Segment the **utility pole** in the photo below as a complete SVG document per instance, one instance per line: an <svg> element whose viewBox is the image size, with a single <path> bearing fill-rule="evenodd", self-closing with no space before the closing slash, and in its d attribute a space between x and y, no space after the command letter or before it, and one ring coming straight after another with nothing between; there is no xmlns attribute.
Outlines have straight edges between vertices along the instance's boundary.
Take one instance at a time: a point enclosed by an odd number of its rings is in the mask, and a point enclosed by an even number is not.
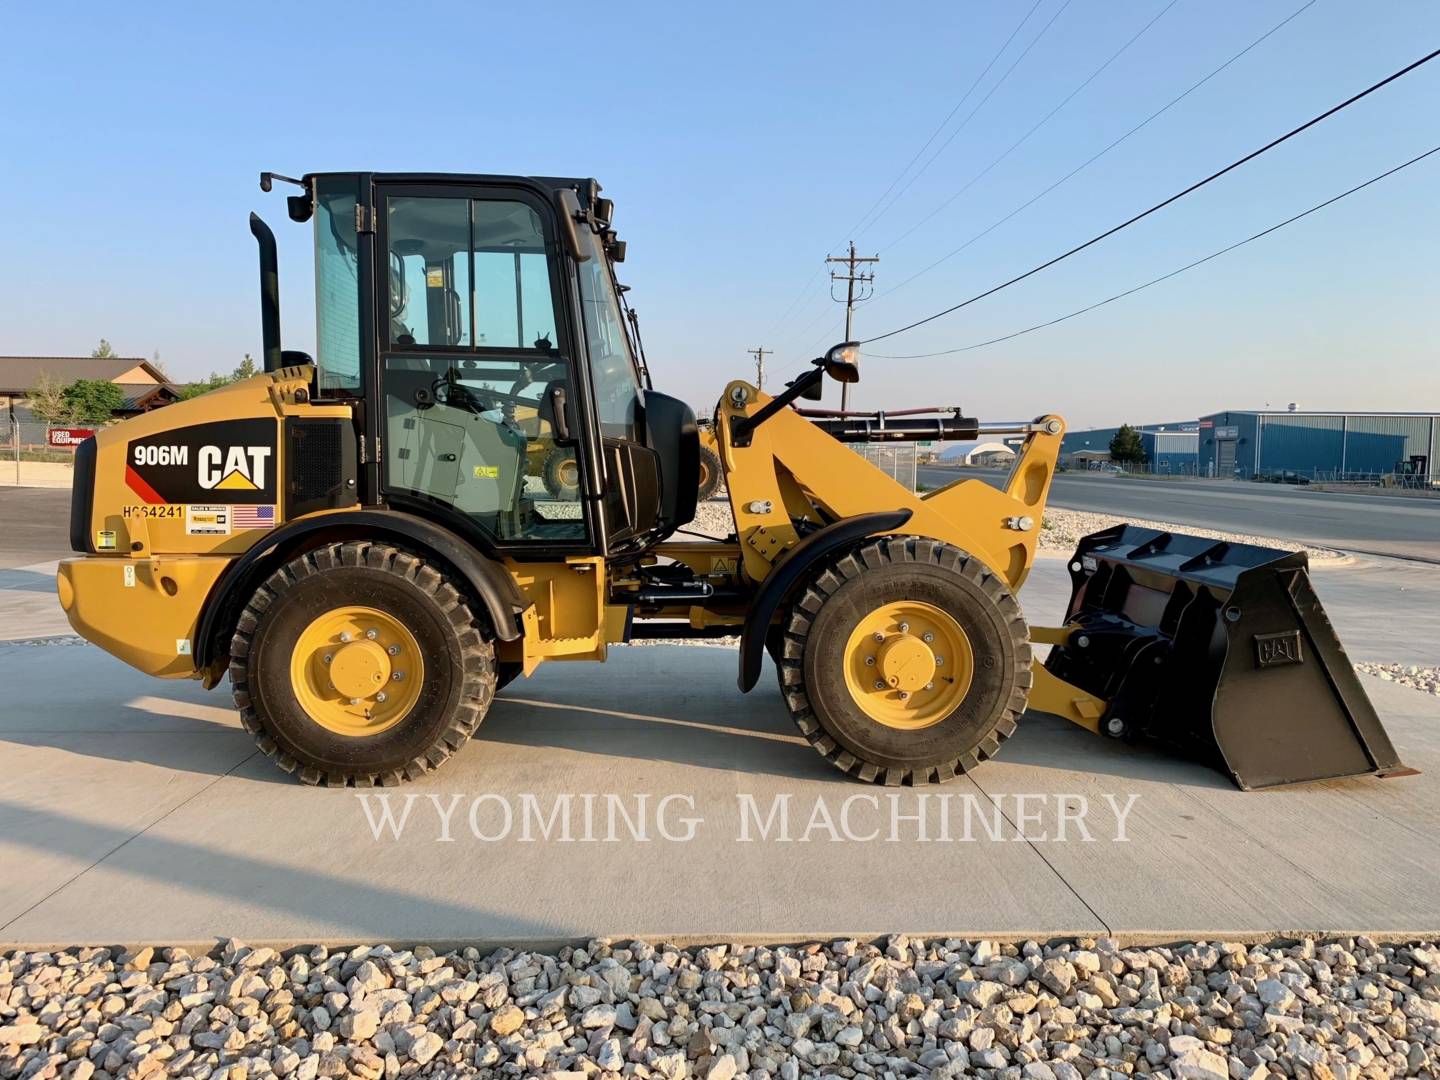
<svg viewBox="0 0 1440 1080"><path fill-rule="evenodd" d="M847 256L838 257L827 256L826 263L844 264L848 271L844 274L837 274L833 269L830 274L832 285L832 299L839 302L834 293L834 282L843 281L847 283L845 338L847 342L853 339L853 312L856 301L868 299L873 293L873 271L856 271L859 265L878 263L880 257L857 257L854 241L850 241ZM841 392L841 412L848 408L849 383L844 383ZM860 294L855 291L858 283L861 289Z"/></svg>
<svg viewBox="0 0 1440 1080"><path fill-rule="evenodd" d="M756 387L763 390L764 382L764 355L773 355L773 350L768 350L762 347L745 350L751 355L755 357L756 361Z"/></svg>

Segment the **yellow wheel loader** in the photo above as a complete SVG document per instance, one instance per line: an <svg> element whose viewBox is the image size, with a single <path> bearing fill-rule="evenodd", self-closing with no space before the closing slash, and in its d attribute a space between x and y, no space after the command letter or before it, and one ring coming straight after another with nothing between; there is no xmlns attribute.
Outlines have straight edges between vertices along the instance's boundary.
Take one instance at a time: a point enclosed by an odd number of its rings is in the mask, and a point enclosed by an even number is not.
<svg viewBox="0 0 1440 1080"><path fill-rule="evenodd" d="M645 636L738 637L739 688L752 689L769 654L794 723L825 759L860 780L906 785L948 780L996 752L1028 708L1055 713L1103 736L1160 739L1211 761L1245 787L1404 771L1310 588L1304 556L1125 526L1087 537L1069 564L1074 594L1060 626L1028 627L1015 597L1028 575L1064 428L1059 416L987 425L958 414L916 417L801 414L829 379L858 379L858 347L839 344L774 397L738 379L723 389L709 433L735 525L727 539L678 538L700 495L701 444L691 408L651 388L614 273L626 250L612 228L613 206L592 179L328 172L295 180L262 173L262 188L290 182L289 218L314 225L317 356L282 350L274 234L252 214L260 252L264 373L108 429L76 454L70 558L59 566L59 599L78 633L144 672L217 685L228 672L243 723L280 767L316 784L393 784L433 770L475 733L500 686L546 662L604 660L610 645ZM1003 489L970 479L917 495L864 461L847 442L1018 436L1019 453ZM554 462L569 462L564 486L548 475Z"/></svg>

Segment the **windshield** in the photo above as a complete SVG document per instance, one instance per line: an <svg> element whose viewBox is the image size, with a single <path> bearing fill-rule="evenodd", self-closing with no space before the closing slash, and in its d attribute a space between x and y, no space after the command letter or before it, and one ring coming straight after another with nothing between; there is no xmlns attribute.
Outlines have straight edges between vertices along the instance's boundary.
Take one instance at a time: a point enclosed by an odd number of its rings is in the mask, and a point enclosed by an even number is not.
<svg viewBox="0 0 1440 1080"><path fill-rule="evenodd" d="M640 442L640 383L637 366L631 354L626 326L621 311L611 266L598 236L588 229L581 228L581 238L591 257L578 264L584 326L588 357L596 396L597 414L603 436Z"/></svg>

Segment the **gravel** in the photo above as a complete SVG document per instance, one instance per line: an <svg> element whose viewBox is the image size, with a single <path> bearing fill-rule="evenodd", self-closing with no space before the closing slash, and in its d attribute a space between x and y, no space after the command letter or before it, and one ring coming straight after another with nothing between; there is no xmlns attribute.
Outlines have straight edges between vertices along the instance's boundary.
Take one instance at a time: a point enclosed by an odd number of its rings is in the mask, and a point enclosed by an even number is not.
<svg viewBox="0 0 1440 1080"><path fill-rule="evenodd" d="M96 1080L174 1076L233 1079L446 1076L758 1080L818 1075L946 1078L965 1075L1020 1080L1103 1080L1136 1074L1180 1080L1251 1080L1280 1075L1321 1080L1433 1075L1440 1062L1440 948L1428 943L1384 944L1362 937L1258 946L1202 942L1159 948L1123 948L1110 939L1018 944L893 937L876 946L849 941L776 948L717 945L695 949L602 940L556 952L396 950L386 946L278 951L229 942L208 957L180 949L19 951L0 954L0 1078Z"/></svg>
<svg viewBox="0 0 1440 1080"><path fill-rule="evenodd" d="M1305 551L1313 563L1346 558L1343 552L1279 538L1227 532L1194 526L1127 518L1098 513L1077 511L1051 507L1045 510L1039 542L1039 549L1073 552L1080 539L1091 533L1125 523L1167 531L1182 532L1223 541L1252 544L1289 551Z"/></svg>
<svg viewBox="0 0 1440 1080"><path fill-rule="evenodd" d="M1440 667L1368 662L1361 662L1354 665L1357 671L1425 693L1440 696Z"/></svg>

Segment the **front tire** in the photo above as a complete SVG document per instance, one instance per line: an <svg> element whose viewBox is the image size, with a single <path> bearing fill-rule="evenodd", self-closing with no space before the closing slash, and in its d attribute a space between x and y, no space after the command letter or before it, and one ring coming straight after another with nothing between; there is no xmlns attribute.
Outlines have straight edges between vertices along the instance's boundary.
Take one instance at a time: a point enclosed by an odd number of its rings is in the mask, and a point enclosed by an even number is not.
<svg viewBox="0 0 1440 1080"><path fill-rule="evenodd" d="M390 785L419 777L439 766L470 738L495 697L496 671L493 641L462 595L446 577L420 557L385 544L354 542L328 545L296 558L274 573L256 592L241 615L230 649L233 693L244 727L254 735L261 750L306 783L333 786Z"/></svg>
<svg viewBox="0 0 1440 1080"><path fill-rule="evenodd" d="M831 561L804 586L785 622L778 667L782 694L800 731L817 751L840 770L866 781L896 785L916 785L951 780L993 754L1012 732L1025 708L1032 680L1029 635L1019 608L1005 584L977 558L957 548L926 538L901 536L874 540Z"/></svg>

